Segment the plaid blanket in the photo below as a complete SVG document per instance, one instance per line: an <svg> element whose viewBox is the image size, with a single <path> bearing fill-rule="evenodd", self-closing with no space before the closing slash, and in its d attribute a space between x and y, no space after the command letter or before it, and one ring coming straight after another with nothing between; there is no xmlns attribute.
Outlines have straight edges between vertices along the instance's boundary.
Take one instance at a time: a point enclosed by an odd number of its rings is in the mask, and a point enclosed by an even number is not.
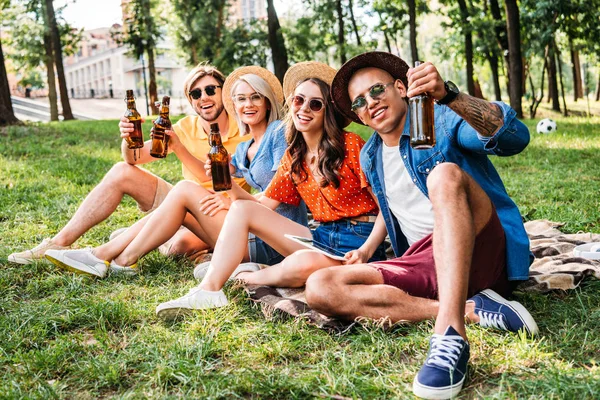
<svg viewBox="0 0 600 400"><path fill-rule="evenodd" d="M547 220L538 220L524 223L531 242L531 250L536 258L530 268L530 279L520 284L517 290L543 293L555 290L562 290L575 289L587 276L594 276L600 280L600 261L590 260L573 256L573 249L578 245L591 242L600 242L600 234L585 233L569 234L564 234L557 229L565 224L552 222ZM311 309L306 303L303 289L278 288L263 286L248 285L244 287L251 299L259 303L266 318L271 319L281 317L299 317L318 327L333 331L343 332L351 328L357 322L350 322L329 318Z"/></svg>

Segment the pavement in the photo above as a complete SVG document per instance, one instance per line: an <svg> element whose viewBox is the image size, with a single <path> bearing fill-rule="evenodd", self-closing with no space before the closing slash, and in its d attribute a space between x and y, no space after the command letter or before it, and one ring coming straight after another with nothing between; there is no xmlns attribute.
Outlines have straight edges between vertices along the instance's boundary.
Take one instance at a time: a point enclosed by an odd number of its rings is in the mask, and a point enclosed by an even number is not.
<svg viewBox="0 0 600 400"><path fill-rule="evenodd" d="M82 115L92 119L118 119L124 114L126 107L124 99L114 99L106 98L100 99L92 98L90 99L70 99L70 103L73 113ZM181 114L190 115L194 113L186 98L171 98L171 115L179 115ZM136 103L137 109L143 117L147 117L146 107L144 98L137 98ZM36 103L42 104L49 107L48 98L42 97L31 99ZM26 120L38 120L21 114L20 118ZM59 100L59 110L61 109Z"/></svg>

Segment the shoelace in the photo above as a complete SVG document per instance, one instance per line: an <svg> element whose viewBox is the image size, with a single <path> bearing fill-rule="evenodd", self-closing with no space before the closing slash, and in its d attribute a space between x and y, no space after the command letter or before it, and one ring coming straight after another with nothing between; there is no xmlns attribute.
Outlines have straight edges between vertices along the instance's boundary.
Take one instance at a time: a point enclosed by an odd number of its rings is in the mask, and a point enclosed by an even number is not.
<svg viewBox="0 0 600 400"><path fill-rule="evenodd" d="M431 352L426 362L429 365L434 365L450 369L454 369L457 361L460 355L461 350L463 346L463 340L459 337L450 337L439 335L434 335L432 338L432 347Z"/></svg>
<svg viewBox="0 0 600 400"><path fill-rule="evenodd" d="M502 314L480 311L476 313L480 319L479 325L483 327L490 327L504 330L508 330L504 316Z"/></svg>

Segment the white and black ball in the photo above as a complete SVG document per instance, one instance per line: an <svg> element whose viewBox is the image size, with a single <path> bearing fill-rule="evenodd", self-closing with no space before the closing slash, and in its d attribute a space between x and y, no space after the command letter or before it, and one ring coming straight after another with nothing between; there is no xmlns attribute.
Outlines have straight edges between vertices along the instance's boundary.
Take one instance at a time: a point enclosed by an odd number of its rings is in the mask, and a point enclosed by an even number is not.
<svg viewBox="0 0 600 400"><path fill-rule="evenodd" d="M556 123L553 119L547 118L539 121L536 128L538 134L546 134L554 132L557 130L557 125Z"/></svg>

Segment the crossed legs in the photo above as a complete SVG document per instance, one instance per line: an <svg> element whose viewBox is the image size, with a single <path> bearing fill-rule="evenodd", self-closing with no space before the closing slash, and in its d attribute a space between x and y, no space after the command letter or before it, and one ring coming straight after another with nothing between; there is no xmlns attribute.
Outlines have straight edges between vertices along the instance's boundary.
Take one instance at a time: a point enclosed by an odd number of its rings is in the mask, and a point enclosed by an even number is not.
<svg viewBox="0 0 600 400"><path fill-rule="evenodd" d="M451 324L464 338L465 334L464 320L473 248L476 235L481 232L491 217L493 208L490 199L471 177L454 164L446 163L436 167L428 178L427 185L434 212L433 249L437 278L439 301L410 296L403 290L384 284L381 273L369 265L345 266L331 268L318 271L309 277L306 286L306 297L309 305L318 311L327 315L353 319L359 316L374 318L388 317L393 321L405 320L418 321L436 317L435 333L441 333ZM477 319L468 308L467 315L473 320Z"/></svg>

